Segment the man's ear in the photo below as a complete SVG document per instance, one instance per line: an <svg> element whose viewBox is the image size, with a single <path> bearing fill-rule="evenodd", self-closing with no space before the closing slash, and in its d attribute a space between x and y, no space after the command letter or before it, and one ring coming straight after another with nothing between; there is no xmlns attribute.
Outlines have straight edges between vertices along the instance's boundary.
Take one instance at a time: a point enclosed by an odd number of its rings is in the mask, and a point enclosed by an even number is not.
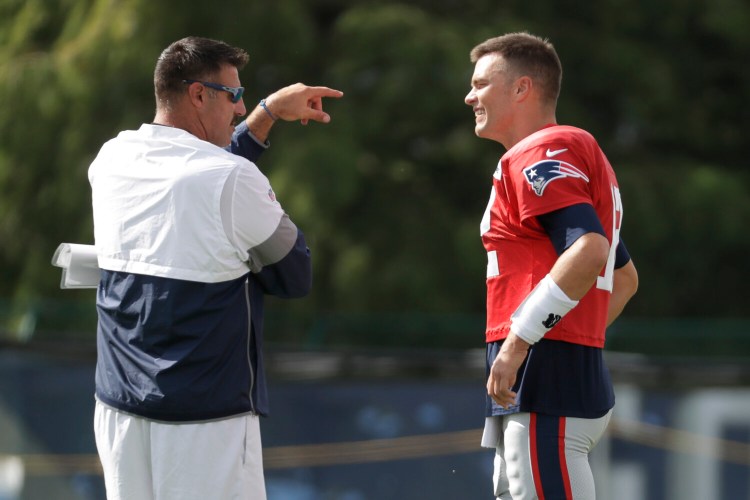
<svg viewBox="0 0 750 500"><path fill-rule="evenodd" d="M196 107L200 108L204 105L207 94L206 89L202 84L196 82L189 84L187 97L192 104Z"/></svg>
<svg viewBox="0 0 750 500"><path fill-rule="evenodd" d="M531 78L527 76L522 76L515 81L514 86L514 95L517 101L522 101L526 99L530 94L533 88L533 82Z"/></svg>

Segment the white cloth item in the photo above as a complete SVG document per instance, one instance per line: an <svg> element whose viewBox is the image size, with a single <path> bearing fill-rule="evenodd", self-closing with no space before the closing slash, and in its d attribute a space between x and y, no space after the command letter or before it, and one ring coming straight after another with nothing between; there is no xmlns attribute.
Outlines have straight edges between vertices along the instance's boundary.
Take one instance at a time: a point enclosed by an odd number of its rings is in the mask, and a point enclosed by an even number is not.
<svg viewBox="0 0 750 500"><path fill-rule="evenodd" d="M103 269L209 283L235 279L249 272L248 250L263 243L273 235L285 214L276 200L268 180L253 163L202 140L183 130L155 125L143 125L139 130L122 132L103 146L89 169L89 179L92 189L95 239L98 255L99 266ZM232 234L228 236L222 216L222 197L235 200ZM230 189L239 190L228 197L223 192L230 176L232 180Z"/></svg>
<svg viewBox="0 0 750 500"><path fill-rule="evenodd" d="M173 424L158 422L119 412L97 401L95 409L94 424L96 443L103 469L108 500L204 500L209 499L266 500L263 470L259 418L255 415L247 415L221 420L201 423Z"/></svg>
<svg viewBox="0 0 750 500"><path fill-rule="evenodd" d="M548 273L537 285L511 316L511 331L530 344L536 343L552 328L573 308L577 305L579 301L570 299L555 282Z"/></svg>
<svg viewBox="0 0 750 500"><path fill-rule="evenodd" d="M96 248L92 245L67 243L61 243L56 250L51 261L53 265L62 268L62 274L60 288L64 289L87 288L96 288L100 280L100 271L98 263Z"/></svg>

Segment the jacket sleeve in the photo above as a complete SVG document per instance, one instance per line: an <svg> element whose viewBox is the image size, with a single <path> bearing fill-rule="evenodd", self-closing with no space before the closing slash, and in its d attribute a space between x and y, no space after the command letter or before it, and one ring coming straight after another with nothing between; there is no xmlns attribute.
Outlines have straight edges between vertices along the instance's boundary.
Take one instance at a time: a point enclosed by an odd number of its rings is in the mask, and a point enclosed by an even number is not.
<svg viewBox="0 0 750 500"><path fill-rule="evenodd" d="M249 132L246 122L242 121L236 128L232 136L230 146L226 149L232 153L241 156L254 163L259 159L262 154L270 145L268 141L261 143L253 136Z"/></svg>
<svg viewBox="0 0 750 500"><path fill-rule="evenodd" d="M298 229L295 243L286 255L277 262L265 266L254 275L256 279L265 293L284 298L299 298L308 294L312 285L312 277L311 254L301 230Z"/></svg>
<svg viewBox="0 0 750 500"><path fill-rule="evenodd" d="M221 199L221 217L227 236L242 255L259 286L266 293L288 298L305 296L311 288L311 257L304 236L278 202L268 179L252 163L241 161L228 177L223 189Z"/></svg>

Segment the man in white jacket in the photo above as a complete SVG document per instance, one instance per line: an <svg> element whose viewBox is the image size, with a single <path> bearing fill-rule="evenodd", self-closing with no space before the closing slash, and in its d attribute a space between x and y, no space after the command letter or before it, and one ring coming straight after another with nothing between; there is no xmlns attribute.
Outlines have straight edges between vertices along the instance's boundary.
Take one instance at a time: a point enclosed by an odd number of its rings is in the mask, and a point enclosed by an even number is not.
<svg viewBox="0 0 750 500"><path fill-rule="evenodd" d="M341 98L339 90L297 84L280 90L261 101L243 122L239 119L247 113L238 72L248 61L246 52L220 41L191 36L173 43L159 56L154 75L156 114L153 122L108 140L90 167L96 247L101 276L97 297L98 312L95 433L109 499L265 499L258 416L268 414L262 352L263 294L297 298L307 294L311 285L310 253L303 235L281 207L267 179L253 163L267 146L267 136L275 120L331 121L322 108L323 97Z"/></svg>

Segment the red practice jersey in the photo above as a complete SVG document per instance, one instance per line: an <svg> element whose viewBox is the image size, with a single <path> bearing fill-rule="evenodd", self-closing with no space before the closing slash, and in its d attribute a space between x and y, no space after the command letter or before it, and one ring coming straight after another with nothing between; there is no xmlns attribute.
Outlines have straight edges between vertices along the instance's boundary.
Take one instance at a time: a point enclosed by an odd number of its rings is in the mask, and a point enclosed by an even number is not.
<svg viewBox="0 0 750 500"><path fill-rule="evenodd" d="M585 131L574 127L553 125L536 132L515 145L503 155L493 176L493 185L489 203L481 224L482 241L488 254L487 277L487 317L486 342L503 340L509 333L511 315L542 278L547 275L558 257L548 235L537 220L537 216L572 205L584 203L593 205L611 246L609 258L596 283L580 301L544 338L600 348L604 345L607 312L612 286L616 249L622 220L622 207L618 185L613 169L594 138Z"/></svg>

